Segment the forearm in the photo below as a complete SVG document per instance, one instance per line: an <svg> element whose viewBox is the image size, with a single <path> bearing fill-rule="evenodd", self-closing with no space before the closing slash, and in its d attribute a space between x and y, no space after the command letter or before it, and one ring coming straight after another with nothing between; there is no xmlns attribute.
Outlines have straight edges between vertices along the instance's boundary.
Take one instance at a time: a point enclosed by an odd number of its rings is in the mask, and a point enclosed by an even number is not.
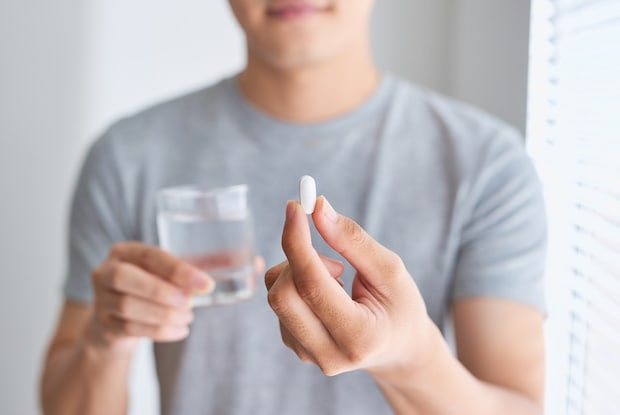
<svg viewBox="0 0 620 415"><path fill-rule="evenodd" d="M481 381L474 376L453 356L438 330L434 327L435 347L429 360L419 372L412 375L412 369L405 367L396 370L370 371L396 414L402 415L427 414L449 415L456 414L474 414L478 415L493 414L537 415L542 414L542 410L535 402L524 395L512 390Z"/></svg>
<svg viewBox="0 0 620 415"><path fill-rule="evenodd" d="M129 355L117 356L107 355L90 346L83 340L74 345L60 346L49 353L42 380L42 400L43 412L47 415L96 415L100 414L113 415L125 414L127 410L128 380L128 375L131 359Z"/></svg>

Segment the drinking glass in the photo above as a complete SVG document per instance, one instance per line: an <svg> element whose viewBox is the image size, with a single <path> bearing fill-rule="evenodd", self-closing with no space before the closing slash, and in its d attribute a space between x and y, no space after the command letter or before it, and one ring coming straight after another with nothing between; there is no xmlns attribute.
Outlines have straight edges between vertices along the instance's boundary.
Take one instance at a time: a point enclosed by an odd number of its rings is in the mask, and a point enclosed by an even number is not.
<svg viewBox="0 0 620 415"><path fill-rule="evenodd" d="M161 189L157 195L157 226L160 246L170 252L204 271L215 280L215 288L211 293L193 296L193 306L205 306L235 303L252 297L256 287L256 277L254 269L254 239L252 218L247 199L248 185L238 185L229 187L206 189L195 186L186 186Z"/></svg>

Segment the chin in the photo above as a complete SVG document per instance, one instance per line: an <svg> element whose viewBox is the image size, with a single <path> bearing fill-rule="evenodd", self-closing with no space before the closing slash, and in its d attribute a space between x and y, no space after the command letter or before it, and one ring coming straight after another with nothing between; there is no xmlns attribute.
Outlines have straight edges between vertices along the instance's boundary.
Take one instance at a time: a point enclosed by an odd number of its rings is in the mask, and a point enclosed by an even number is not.
<svg viewBox="0 0 620 415"><path fill-rule="evenodd" d="M302 49L289 50L282 52L273 52L266 56L265 57L270 65L276 68L284 70L301 69L319 64L329 59L330 54L328 52L314 48L300 48Z"/></svg>
<svg viewBox="0 0 620 415"><path fill-rule="evenodd" d="M274 68L285 70L300 69L313 66L329 60L338 55L342 49L341 45L336 36L331 36L315 33L311 35L307 34L299 34L288 36L277 35L267 41L257 44L251 45L252 52L256 57Z"/></svg>

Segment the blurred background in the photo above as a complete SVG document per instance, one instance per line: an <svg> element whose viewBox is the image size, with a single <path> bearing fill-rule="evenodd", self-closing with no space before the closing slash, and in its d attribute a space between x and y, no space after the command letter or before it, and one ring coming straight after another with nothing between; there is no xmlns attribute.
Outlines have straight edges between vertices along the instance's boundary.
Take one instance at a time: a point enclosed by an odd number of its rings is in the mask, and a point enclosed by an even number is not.
<svg viewBox="0 0 620 415"><path fill-rule="evenodd" d="M46 343L52 333L61 301L61 287L65 266L66 226L70 196L82 157L89 143L112 121L152 103L203 86L240 69L244 62L244 40L224 0L182 0L174 2L158 0L102 0L53 2L38 0L0 1L0 189L2 196L0 220L0 406L1 414L38 414L38 380ZM376 59L381 68L483 108L525 131L530 1L521 0L378 0L373 18L373 41ZM156 384L147 343L136 360L132 381L131 413L145 415L157 414Z"/></svg>

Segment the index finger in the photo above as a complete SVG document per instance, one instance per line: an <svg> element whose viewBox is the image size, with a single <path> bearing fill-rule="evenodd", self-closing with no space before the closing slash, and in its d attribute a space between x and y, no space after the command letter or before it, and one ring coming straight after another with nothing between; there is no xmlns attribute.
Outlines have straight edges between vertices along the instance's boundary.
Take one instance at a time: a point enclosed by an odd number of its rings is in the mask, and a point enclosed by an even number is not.
<svg viewBox="0 0 620 415"><path fill-rule="evenodd" d="M357 327L356 310L354 302L331 274L312 245L308 220L301 207L297 202L292 201L287 203L287 219L283 230L282 245L289 262L294 282L299 295L309 306L336 340L342 336L346 336L353 328Z"/></svg>
<svg viewBox="0 0 620 415"><path fill-rule="evenodd" d="M124 262L128 262L138 266L148 272L170 282L188 293L195 292L207 292L212 290L214 286L214 282L206 273L166 251L158 247L147 245L137 242L123 242L114 246L110 253L110 257Z"/></svg>

